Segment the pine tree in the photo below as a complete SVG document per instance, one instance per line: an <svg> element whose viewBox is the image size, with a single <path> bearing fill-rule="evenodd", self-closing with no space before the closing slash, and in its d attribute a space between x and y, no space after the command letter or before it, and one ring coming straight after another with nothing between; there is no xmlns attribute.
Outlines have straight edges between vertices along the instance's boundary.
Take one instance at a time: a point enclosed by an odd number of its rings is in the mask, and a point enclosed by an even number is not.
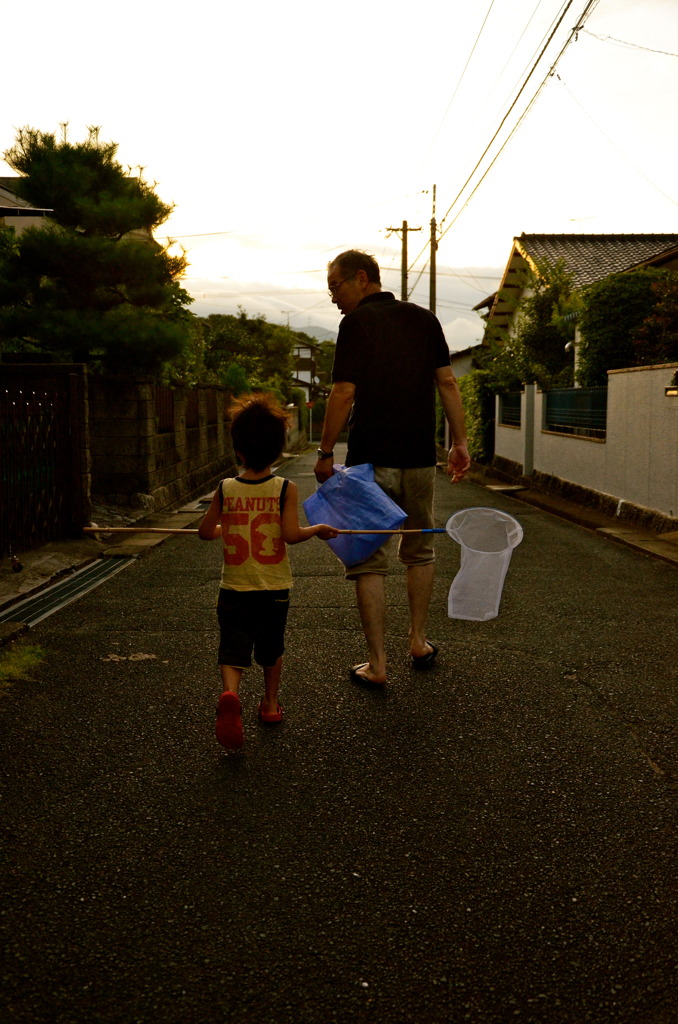
<svg viewBox="0 0 678 1024"><path fill-rule="evenodd" d="M5 350L46 352L62 360L84 361L111 372L130 371L153 373L181 354L190 334L189 294L177 283L187 264L184 256L174 256L153 240L152 232L169 217L172 207L162 202L140 172L134 177L116 161L117 144L100 142L98 128L90 128L85 142L73 143L26 126L18 131L14 146L3 154L6 161L18 175L16 192L33 206L52 211L42 227L31 227L17 237L14 253L4 253L5 284L0 294L0 342Z"/></svg>

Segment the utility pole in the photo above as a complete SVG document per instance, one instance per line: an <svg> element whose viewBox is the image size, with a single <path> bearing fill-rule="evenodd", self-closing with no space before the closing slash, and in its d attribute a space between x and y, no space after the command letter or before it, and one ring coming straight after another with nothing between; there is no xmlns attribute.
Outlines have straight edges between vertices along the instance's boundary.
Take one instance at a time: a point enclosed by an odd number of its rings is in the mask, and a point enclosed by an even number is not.
<svg viewBox="0 0 678 1024"><path fill-rule="evenodd" d="M436 310L436 263L437 239L435 210L436 202L436 186L434 183L433 188L433 198L432 217L430 223L430 277L429 300L429 310L435 314Z"/></svg>
<svg viewBox="0 0 678 1024"><path fill-rule="evenodd" d="M407 301L408 296L407 291L407 281L408 269L407 262L408 258L407 253L407 238L408 232L417 231L421 230L421 227L414 228L408 227L408 222L404 220L401 228L388 227L387 239L391 233L398 233L402 231L402 247L401 270L401 297L402 301Z"/></svg>

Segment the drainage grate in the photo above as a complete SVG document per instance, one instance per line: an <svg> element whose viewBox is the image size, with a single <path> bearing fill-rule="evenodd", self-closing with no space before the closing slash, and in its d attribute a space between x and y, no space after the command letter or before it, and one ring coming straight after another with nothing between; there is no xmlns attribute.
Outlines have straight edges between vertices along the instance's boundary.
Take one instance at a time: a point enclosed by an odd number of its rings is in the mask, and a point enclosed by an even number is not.
<svg viewBox="0 0 678 1024"><path fill-rule="evenodd" d="M23 599L0 612L0 623L9 621L18 622L33 626L95 588L135 561L133 557L124 558L103 558L85 566L58 583L52 585L34 596Z"/></svg>

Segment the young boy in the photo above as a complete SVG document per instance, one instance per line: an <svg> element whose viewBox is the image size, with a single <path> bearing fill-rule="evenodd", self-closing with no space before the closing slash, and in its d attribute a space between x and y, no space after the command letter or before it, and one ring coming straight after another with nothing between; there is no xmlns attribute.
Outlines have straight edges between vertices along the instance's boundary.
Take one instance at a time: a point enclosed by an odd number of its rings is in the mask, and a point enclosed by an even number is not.
<svg viewBox="0 0 678 1024"><path fill-rule="evenodd" d="M286 623L292 578L285 544L296 544L317 535L326 540L338 535L336 530L324 524L301 528L298 519L298 486L273 474L270 467L283 451L287 429L287 415L270 395L256 394L237 400L232 415L231 432L235 454L244 469L238 477L222 480L199 527L199 537L208 541L222 537L224 560L217 610L220 628L219 663L223 688L217 707L216 738L226 748L237 751L244 743L239 687L243 671L252 665L252 652L257 663L263 666L265 693L257 708L261 722L279 723L284 712L278 701Z"/></svg>

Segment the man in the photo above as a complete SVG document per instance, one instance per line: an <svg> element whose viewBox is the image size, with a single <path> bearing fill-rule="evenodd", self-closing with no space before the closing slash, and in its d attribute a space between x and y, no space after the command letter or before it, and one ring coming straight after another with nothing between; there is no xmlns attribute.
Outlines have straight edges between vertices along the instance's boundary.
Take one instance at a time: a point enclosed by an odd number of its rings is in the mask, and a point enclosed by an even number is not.
<svg viewBox="0 0 678 1024"><path fill-rule="evenodd" d="M349 249L328 265L328 293L343 315L337 342L330 393L315 473L321 484L333 474L333 449L350 413L347 464L373 463L376 482L409 514L404 529L433 528L433 497L436 457L435 432L435 389L440 396L453 441L446 468L454 483L464 478L470 465L461 398L450 364L449 350L438 320L431 312L412 303L397 301L392 293L381 291L379 267L372 255ZM355 666L349 672L356 682L378 686L386 683L384 579L389 567L385 545L366 561L347 570L345 578L356 581L357 602L370 660ZM438 652L437 646L426 638L426 624L433 586L435 557L431 534L418 533L401 536L398 555L407 568L407 589L410 614L410 659L414 668L430 668Z"/></svg>

